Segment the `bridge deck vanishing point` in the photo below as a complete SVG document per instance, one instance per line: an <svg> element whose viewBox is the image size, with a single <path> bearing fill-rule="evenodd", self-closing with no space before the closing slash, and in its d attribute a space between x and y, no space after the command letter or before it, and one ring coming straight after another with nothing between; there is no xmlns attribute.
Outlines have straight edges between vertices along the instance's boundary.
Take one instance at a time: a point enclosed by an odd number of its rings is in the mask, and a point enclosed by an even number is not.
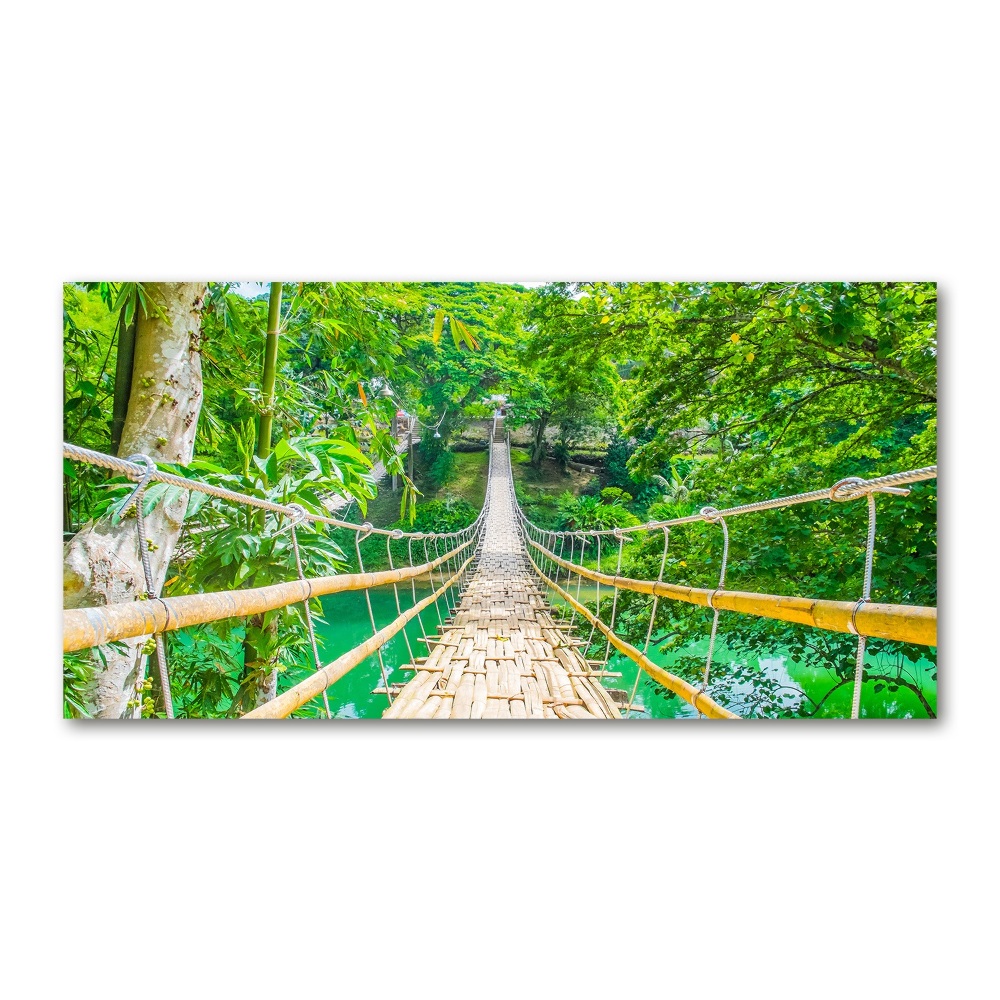
<svg viewBox="0 0 1000 1000"><path fill-rule="evenodd" d="M551 616L544 593L526 558L515 514L506 444L492 443L493 456L486 521L478 563L454 616L442 626L440 640L433 642L425 662L416 665L416 675L403 687L382 718L426 718L445 719L492 718L621 718L620 712L608 691L601 685L582 652L585 643Z"/></svg>

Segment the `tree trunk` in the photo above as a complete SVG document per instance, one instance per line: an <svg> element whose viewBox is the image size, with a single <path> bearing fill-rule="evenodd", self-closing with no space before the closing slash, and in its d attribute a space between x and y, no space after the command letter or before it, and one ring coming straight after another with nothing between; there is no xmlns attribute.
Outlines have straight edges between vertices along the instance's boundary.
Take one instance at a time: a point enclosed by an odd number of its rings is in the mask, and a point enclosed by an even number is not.
<svg viewBox="0 0 1000 1000"><path fill-rule="evenodd" d="M118 454L124 457L141 452L154 460L186 464L193 458L196 429L202 401L201 359L199 349L201 307L206 290L205 282L147 284L146 293L164 312L145 315L138 307L131 391ZM65 547L64 582L64 607L71 608L133 601L146 590L134 518L125 517L116 525L107 517L84 526ZM100 665L87 707L96 718L138 717L141 700L139 689L145 675L144 639L127 640L125 654L106 648L107 665ZM184 493L168 505L160 504L146 517L146 532L151 543L150 560L156 593L162 588L171 556L182 526L188 498Z"/></svg>
<svg viewBox="0 0 1000 1000"><path fill-rule="evenodd" d="M544 435L549 421L549 416L546 414L539 418L536 428L535 440L530 463L535 469L540 468L545 449Z"/></svg>

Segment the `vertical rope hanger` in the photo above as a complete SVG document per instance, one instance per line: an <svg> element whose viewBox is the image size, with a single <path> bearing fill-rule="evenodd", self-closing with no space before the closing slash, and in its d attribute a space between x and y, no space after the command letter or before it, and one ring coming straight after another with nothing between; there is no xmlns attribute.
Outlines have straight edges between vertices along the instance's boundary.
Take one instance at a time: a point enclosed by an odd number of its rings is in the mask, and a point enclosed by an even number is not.
<svg viewBox="0 0 1000 1000"><path fill-rule="evenodd" d="M146 468L136 488L127 500L121 511L122 516L134 503L136 508L136 521L140 558L144 576L146 599L153 600L158 598L149 555L149 541L146 534L143 501L146 488L157 469L156 463L148 456L143 454L128 456L127 462L143 464ZM157 632L154 636L155 655L164 703L165 713L168 719L174 719L174 713L166 655L162 634ZM141 651L136 665L141 661Z"/></svg>
<svg viewBox="0 0 1000 1000"><path fill-rule="evenodd" d="M361 526L364 530L355 534L355 546L359 569L362 574L365 572L360 544L371 532L373 527L368 521ZM384 688L386 692L390 707L394 701L389 686L381 646L376 649ZM370 594L370 587L365 587L365 595L373 636L378 632L374 617Z"/></svg>
<svg viewBox="0 0 1000 1000"><path fill-rule="evenodd" d="M854 684L853 688L851 718L857 720L860 716L860 704L863 684L864 660L867 642L867 637L858 633L856 626L856 615L863 605L870 602L876 529L876 519L875 492L886 492L898 495L908 495L910 490L884 486L867 489L868 526L862 595L854 607L848 627L850 632L858 636L855 659ZM854 498L850 488L866 484L864 480L854 476L838 481L829 491L830 500L842 502Z"/></svg>
<svg viewBox="0 0 1000 1000"><path fill-rule="evenodd" d="M615 528L613 533L619 542L619 547L617 559L612 612L609 627L613 632L614 630L618 597L619 592L618 581L621 575L621 569L624 537L620 528ZM607 644L603 662L604 669L606 669L609 661L611 648L610 636L607 640Z"/></svg>
<svg viewBox="0 0 1000 1000"><path fill-rule="evenodd" d="M574 558L575 546L575 532L568 532L571 544L571 551L569 557L569 561L571 565L575 562ZM572 607L572 612L569 624L571 630L575 624L576 609ZM572 571L567 568L567 590L571 583L570 578Z"/></svg>
<svg viewBox="0 0 1000 1000"><path fill-rule="evenodd" d="M298 580L304 583L308 583L304 574L297 537L296 526L307 514L306 509L297 504L289 504L290 507L300 512L298 517L290 522L288 527L290 531ZM307 596L302 604L313 657L314 665L317 672L322 669L309 602L310 598ZM329 702L327 689L323 689L323 701L325 713L328 720L333 718Z"/></svg>
<svg viewBox="0 0 1000 1000"><path fill-rule="evenodd" d="M422 614L418 610L417 618L426 649L429 649L429 643L427 634L422 619ZM416 591L416 578L411 576L411 590L413 602L413 606L419 604ZM408 562L410 567L413 568L413 563L412 546L413 540L412 536L408 538Z"/></svg>
<svg viewBox="0 0 1000 1000"><path fill-rule="evenodd" d="M390 535L386 536L386 546L390 570L395 570L393 559L391 544L391 540L401 540L403 536L402 530L400 530ZM404 639L411 664L415 660L408 633L406 627L403 630ZM401 615L402 611L397 582L393 580L393 587L397 612Z"/></svg>
<svg viewBox="0 0 1000 1000"><path fill-rule="evenodd" d="M601 586L600 579L596 583L596 604L595 619L600 617L600 603L601 595L600 590ZM597 543L597 571L599 575L601 571L601 537L599 534L596 539ZM586 649L588 652L596 629L596 620L591 626L591 630L588 637ZM588 662L588 671L591 668Z"/></svg>
<svg viewBox="0 0 1000 1000"><path fill-rule="evenodd" d="M643 648L643 655L647 655L653 631L658 605L658 599L659 595L654 593L648 629ZM663 526L664 546L657 581L658 583L662 581L669 544L669 527ZM626 707L626 712L632 712L637 692L639 681L644 671L637 667L636 677L630 697Z"/></svg>
<svg viewBox="0 0 1000 1000"><path fill-rule="evenodd" d="M439 601L434 601L433 605L439 621L439 633L443 630L444 626L439 606ZM428 551L427 540L426 535L422 540L425 559L428 563L432 561ZM433 569L429 571L431 585L431 589L435 590L434 573Z"/></svg>
<svg viewBox="0 0 1000 1000"><path fill-rule="evenodd" d="M718 516L717 510L712 507L706 507L701 509L700 513L707 522L719 524L723 532L724 545L718 587L707 595L707 604L713 611L713 617L704 673L700 691L705 692L709 682L719 618L719 609L715 607L714 600L718 591L724 588L729 549L729 541L728 528L725 518Z"/></svg>

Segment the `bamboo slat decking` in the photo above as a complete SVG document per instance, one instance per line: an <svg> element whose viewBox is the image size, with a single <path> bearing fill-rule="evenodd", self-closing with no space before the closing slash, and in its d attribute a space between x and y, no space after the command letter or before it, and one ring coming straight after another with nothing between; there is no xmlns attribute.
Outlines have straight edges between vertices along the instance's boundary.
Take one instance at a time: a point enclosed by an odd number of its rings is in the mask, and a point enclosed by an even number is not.
<svg viewBox="0 0 1000 1000"><path fill-rule="evenodd" d="M599 683L572 635L554 621L526 556L517 526L510 486L505 444L495 444L489 488L490 502L478 564L452 620L444 624L439 639L433 641L426 661L415 665L416 675L402 688L382 718L476 719L481 718L620 718L620 713L608 691Z"/></svg>

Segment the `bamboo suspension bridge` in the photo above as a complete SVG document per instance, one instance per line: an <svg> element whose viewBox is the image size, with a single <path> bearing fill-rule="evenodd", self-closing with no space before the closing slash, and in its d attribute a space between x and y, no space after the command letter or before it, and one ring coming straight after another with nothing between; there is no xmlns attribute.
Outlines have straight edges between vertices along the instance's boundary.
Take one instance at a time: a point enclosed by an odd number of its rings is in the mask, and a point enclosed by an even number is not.
<svg viewBox="0 0 1000 1000"><path fill-rule="evenodd" d="M936 466L866 480L851 478L815 491L719 510L707 506L697 515L622 529L559 532L540 528L525 517L514 494L508 442L496 426L491 444L486 500L476 522L463 530L447 533L404 532L351 523L161 471L146 455L121 459L64 443L64 458L102 467L138 483L122 510L135 506L137 547L143 558L147 589L141 600L63 611L65 653L127 639L151 639L168 718L173 716L169 671L162 637L165 632L224 619L250 616L301 603L310 636L314 671L304 680L242 716L246 719L286 717L319 697L329 718L328 688L370 656L378 656L386 707L382 718L455 719L619 719L633 708L639 679L643 672L708 718L739 718L737 713L715 701L708 692L721 610L857 635L852 717L859 717L866 639L875 637L936 646L936 608L873 602L871 584L876 532L876 494L906 494L908 485L936 477ZM149 570L143 508L144 490L155 481L271 512L274 530L290 530L296 558L289 582L253 589L170 597L156 594ZM814 502L848 502L865 498L869 517L863 592L854 600L836 601L725 590L729 545L727 520L767 510ZM696 686L655 663L647 656L660 600L697 605L710 610L708 651L701 684ZM724 539L718 587L702 590L663 581L671 528L694 523L717 525ZM321 663L308 602L321 596L346 591L364 591L373 635L328 664ZM352 531L359 572L316 578L303 576L295 528L306 521ZM640 534L662 534L663 552L657 580L630 579L621 575L623 547ZM651 597L649 627L641 649L614 631L622 591ZM383 628L377 628L369 591L379 587L392 587L398 616ZM631 693L604 683L622 675L613 669L612 649L641 668ZM376 539L383 539L390 569L366 573L363 556ZM382 653L387 642L402 631L410 662L387 666ZM580 599L584 579L598 587L593 611ZM425 649L414 649L405 626L416 619ZM604 638L603 658L587 658L596 634ZM616 562L615 574L604 572L601 549ZM394 668L412 676L403 684L389 683ZM590 551L597 553L596 569L584 565ZM433 590L418 600L417 581Z"/></svg>

